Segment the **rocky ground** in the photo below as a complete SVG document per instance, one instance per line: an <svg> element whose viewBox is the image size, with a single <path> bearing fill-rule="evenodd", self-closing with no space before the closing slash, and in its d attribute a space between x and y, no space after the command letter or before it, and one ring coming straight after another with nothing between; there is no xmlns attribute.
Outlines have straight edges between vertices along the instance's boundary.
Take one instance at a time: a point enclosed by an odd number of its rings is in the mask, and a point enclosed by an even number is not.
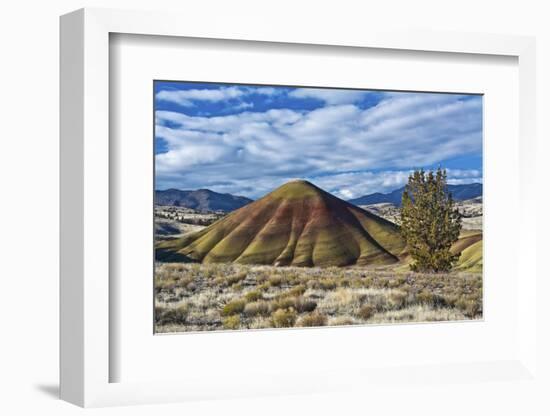
<svg viewBox="0 0 550 416"><path fill-rule="evenodd" d="M203 213L189 208L169 206L155 206L154 212L155 218L155 237L157 241L160 241L173 238L178 238L188 233L197 231L225 216L226 214L222 212L209 212Z"/></svg>

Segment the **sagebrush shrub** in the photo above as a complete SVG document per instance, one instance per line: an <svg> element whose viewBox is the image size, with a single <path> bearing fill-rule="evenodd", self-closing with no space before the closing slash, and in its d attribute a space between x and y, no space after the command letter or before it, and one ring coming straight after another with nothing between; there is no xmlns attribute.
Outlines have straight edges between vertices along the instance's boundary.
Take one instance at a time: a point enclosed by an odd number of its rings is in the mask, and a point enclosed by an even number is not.
<svg viewBox="0 0 550 416"><path fill-rule="evenodd" d="M174 324L181 325L185 324L188 314L189 309L187 305L180 305L180 306L173 308L155 307L155 317L157 324L161 325Z"/></svg>
<svg viewBox="0 0 550 416"><path fill-rule="evenodd" d="M277 275L272 275L274 276L269 277L268 281L270 285L276 287L281 286L282 282L283 284L283 279L281 276Z"/></svg>
<svg viewBox="0 0 550 416"><path fill-rule="evenodd" d="M317 303L311 299L307 299L303 297L299 297L295 299L294 306L296 310L298 313L311 312L317 307Z"/></svg>
<svg viewBox="0 0 550 416"><path fill-rule="evenodd" d="M257 301L246 304L243 312L245 316L249 317L260 316L265 316L269 315L270 310L269 303L264 301Z"/></svg>
<svg viewBox="0 0 550 416"><path fill-rule="evenodd" d="M271 316L272 322L274 327L278 328L289 327L293 327L296 321L297 315L293 307L288 309L277 309Z"/></svg>
<svg viewBox="0 0 550 416"><path fill-rule="evenodd" d="M416 301L421 304L433 304L435 299L434 295L430 292L426 290L422 290L422 291L416 294Z"/></svg>
<svg viewBox="0 0 550 416"><path fill-rule="evenodd" d="M223 319L223 327L226 329L236 329L240 328L241 323L240 318L238 315L233 315L227 317Z"/></svg>
<svg viewBox="0 0 550 416"><path fill-rule="evenodd" d="M389 295L388 304L393 308L401 308L405 306L407 302L408 293L401 291L394 291Z"/></svg>
<svg viewBox="0 0 550 416"><path fill-rule="evenodd" d="M457 300L455 304L458 309L462 310L464 314L468 317L473 318L477 316L477 315L481 313L481 303L473 299L463 297Z"/></svg>
<svg viewBox="0 0 550 416"><path fill-rule="evenodd" d="M336 279L332 278L328 278L326 279L321 279L319 282L319 287L325 290L331 290L335 289L338 285L338 281Z"/></svg>
<svg viewBox="0 0 550 416"><path fill-rule="evenodd" d="M270 307L271 311L275 311L279 309L282 309L295 308L296 302L296 298L292 297L281 297L283 298L279 298L272 301Z"/></svg>
<svg viewBox="0 0 550 416"><path fill-rule="evenodd" d="M241 313L244 310L246 303L244 300L237 299L239 300L234 300L226 304L223 308L221 312L222 316L228 316Z"/></svg>
<svg viewBox="0 0 550 416"><path fill-rule="evenodd" d="M245 299L249 302L253 302L262 299L262 294L260 291L256 290L253 290L245 294Z"/></svg>
<svg viewBox="0 0 550 416"><path fill-rule="evenodd" d="M290 296L300 296L304 294L306 290L306 286L302 284L295 286L288 290L287 293Z"/></svg>
<svg viewBox="0 0 550 416"><path fill-rule="evenodd" d="M338 317L334 317L330 318L329 323L327 324L336 326L351 325L355 323L356 323L352 317L348 316L336 316Z"/></svg>
<svg viewBox="0 0 550 416"><path fill-rule="evenodd" d="M246 278L247 277L247 273L245 272L239 272L226 278L227 284L230 285L230 286L240 282Z"/></svg>
<svg viewBox="0 0 550 416"><path fill-rule="evenodd" d="M373 316L376 311L374 307L370 305L363 305L359 310L357 313L358 317L364 320L368 320L369 319Z"/></svg>
<svg viewBox="0 0 550 416"><path fill-rule="evenodd" d="M326 326L328 321L327 316L316 312L301 316L297 323L297 326L305 327L309 327Z"/></svg>

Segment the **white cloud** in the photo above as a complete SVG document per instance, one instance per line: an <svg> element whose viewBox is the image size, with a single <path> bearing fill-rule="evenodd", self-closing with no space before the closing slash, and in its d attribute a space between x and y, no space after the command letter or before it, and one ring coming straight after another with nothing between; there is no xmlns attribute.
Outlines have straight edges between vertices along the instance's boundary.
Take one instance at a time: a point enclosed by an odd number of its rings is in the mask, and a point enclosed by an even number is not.
<svg viewBox="0 0 550 416"><path fill-rule="evenodd" d="M178 90L162 90L156 93L156 99L159 101L172 102L184 107L192 107L196 105L196 102L204 101L209 102L217 102L240 99L253 94L267 96L275 96L280 94L280 90L272 87L241 87L232 86L228 87L221 87L200 89ZM233 106L233 110L253 107L251 103L242 102Z"/></svg>
<svg viewBox="0 0 550 416"><path fill-rule="evenodd" d="M402 171L358 172L338 174L329 176L309 178L317 185L343 199L351 199L376 192L387 193L399 188L405 185L412 170L404 170ZM482 182L481 172L477 170L467 170L447 169L448 183L453 184L463 184L477 182Z"/></svg>
<svg viewBox="0 0 550 416"><path fill-rule="evenodd" d="M350 199L377 192L388 192L403 186L407 181L410 171L392 171L370 172L357 172L338 174L324 177L312 178L314 182L324 189L343 199Z"/></svg>
<svg viewBox="0 0 550 416"><path fill-rule="evenodd" d="M282 94L284 90L280 88L268 87L262 87L259 86L255 87L247 87L247 91L251 94L255 94L267 96L276 96Z"/></svg>
<svg viewBox="0 0 550 416"><path fill-rule="evenodd" d="M344 188L343 189L339 189L338 191L340 195L343 199L350 199L354 197L354 193L350 189Z"/></svg>
<svg viewBox="0 0 550 416"><path fill-rule="evenodd" d="M193 101L204 101L215 102L238 98L246 94L243 90L237 87L221 87L223 88L209 89L172 90L162 90L156 93L156 99L160 101L166 101L175 103L179 105L189 107L194 105Z"/></svg>
<svg viewBox="0 0 550 416"><path fill-rule="evenodd" d="M483 182L482 171L474 169L465 170L451 169L447 169L447 175L448 179L447 182L454 185L465 184L476 182L481 183Z"/></svg>
<svg viewBox="0 0 550 416"><path fill-rule="evenodd" d="M210 187L217 191L257 197L292 178L309 178L325 189L347 199L378 191L389 191L403 185L410 169L432 165L451 158L468 154L480 154L482 146L481 133L481 98L464 100L455 95L435 94L391 94L377 105L366 110L352 104L331 105L310 111L275 109L264 112L248 112L216 117L190 116L178 112L156 111L156 136L166 141L168 152L156 156L157 183L160 188L172 187L189 188ZM481 174L463 171L449 171L449 183L480 181Z"/></svg>
<svg viewBox="0 0 550 416"><path fill-rule="evenodd" d="M303 88L299 88L290 92L288 96L295 98L309 98L319 100L331 105L346 104L351 104L357 102L365 97L365 96L371 92L367 91L351 90L331 89Z"/></svg>
<svg viewBox="0 0 550 416"><path fill-rule="evenodd" d="M243 100L243 102L236 104L228 108L227 110L232 112L236 112L250 109L254 107L254 104L250 102L244 102Z"/></svg>

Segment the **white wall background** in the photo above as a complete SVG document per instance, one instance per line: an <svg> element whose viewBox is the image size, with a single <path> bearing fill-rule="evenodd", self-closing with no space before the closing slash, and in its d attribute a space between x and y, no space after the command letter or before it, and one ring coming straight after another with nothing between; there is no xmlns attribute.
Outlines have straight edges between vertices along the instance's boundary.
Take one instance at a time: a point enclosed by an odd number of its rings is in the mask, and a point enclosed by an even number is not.
<svg viewBox="0 0 550 416"><path fill-rule="evenodd" d="M27 414L77 414L83 410L57 400L58 366L58 49L58 16L81 7L104 7L176 10L194 15L208 24L208 16L217 13L228 17L245 14L254 19L274 19L281 22L282 31L288 25L326 24L328 30L337 30L340 25L366 26L374 22L383 22L390 26L427 28L449 30L536 35L538 44L538 89L539 177L536 184L541 194L538 210L541 214L547 212L549 176L546 171L550 132L550 29L546 1L524 0L472 0L450 1L435 0L335 1L250 1L90 0L86 1L52 0L20 0L3 2L0 13L0 109L1 119L0 182L2 189L0 208L0 309L2 337L0 341L0 413L8 415ZM149 414L153 412L200 414L339 414L377 412L392 413L391 390L387 406L374 410L366 391L364 397L349 397L343 393L319 396L270 398L247 400L94 410L98 414ZM538 406L524 394L515 394L503 383L501 402L486 403L482 388L475 393L457 385L456 396L426 397L426 408L411 409L411 414L441 413L450 415L481 414L547 414L548 410ZM540 215L539 248L543 255L543 236L548 234L548 220ZM546 351L550 351L547 333L541 333ZM541 313L548 317L549 306L541 305ZM547 354L541 354L542 365L548 365ZM546 283L538 290L547 293L550 286Z"/></svg>

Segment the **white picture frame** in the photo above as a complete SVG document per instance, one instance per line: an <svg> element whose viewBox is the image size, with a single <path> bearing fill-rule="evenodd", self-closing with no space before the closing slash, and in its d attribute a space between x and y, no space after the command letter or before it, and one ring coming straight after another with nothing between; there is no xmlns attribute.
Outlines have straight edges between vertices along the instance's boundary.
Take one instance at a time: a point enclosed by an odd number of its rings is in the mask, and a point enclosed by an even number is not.
<svg viewBox="0 0 550 416"><path fill-rule="evenodd" d="M82 407L179 401L212 398L250 397L259 395L312 393L347 390L361 391L362 386L386 383L407 373L428 386L441 380L467 382L473 372L484 376L471 378L474 384L483 379L538 383L536 354L537 342L536 299L537 272L534 245L537 220L534 215L522 215L518 235L518 260L523 276L519 283L517 295L518 346L507 360L460 363L444 362L405 369L375 368L351 370L345 368L327 371L325 378L316 373L305 373L291 378L275 375L258 380L228 384L205 379L190 378L176 381L112 382L110 367L119 358L110 347L110 310L114 308L109 277L113 266L109 251L111 219L110 172L113 168L109 152L109 95L109 36L115 33L142 35L235 40L253 42L276 42L283 44L324 45L342 48L372 48L390 50L426 51L445 54L502 55L517 58L519 69L519 118L520 212L526 213L533 191L532 177L535 169L535 42L533 38L516 36L458 33L398 32L367 29L331 32L313 27L306 32L297 27L285 27L284 32L279 26L253 23L240 25L237 30L231 23L221 20L207 27L200 21L173 14L95 9L83 9L61 17L61 340L61 398Z"/></svg>

